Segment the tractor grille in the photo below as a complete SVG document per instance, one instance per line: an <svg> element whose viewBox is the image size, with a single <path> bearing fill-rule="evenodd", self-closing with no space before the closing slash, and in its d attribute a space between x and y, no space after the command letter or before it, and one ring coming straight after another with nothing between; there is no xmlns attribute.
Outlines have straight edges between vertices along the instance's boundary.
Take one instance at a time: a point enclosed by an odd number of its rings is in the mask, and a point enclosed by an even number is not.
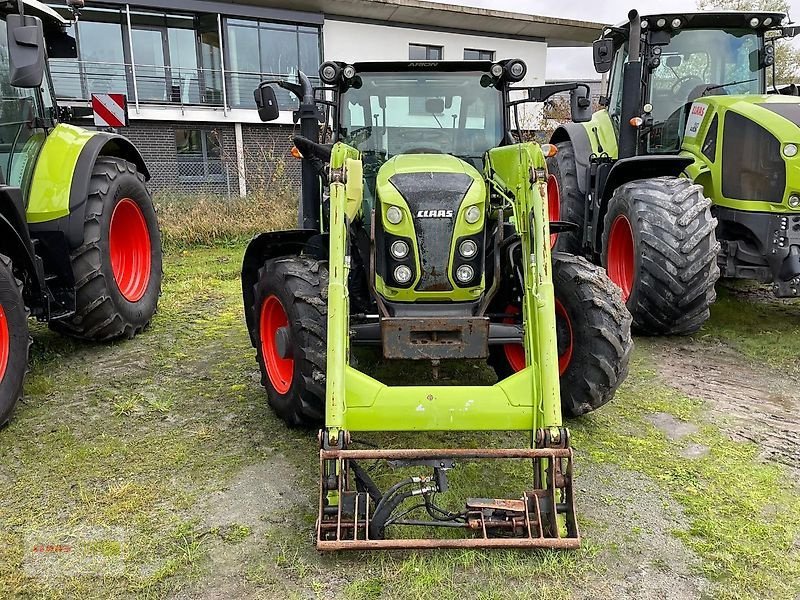
<svg viewBox="0 0 800 600"><path fill-rule="evenodd" d="M392 176L389 181L404 198L412 215L420 256L421 272L419 282L415 289L419 291L452 291L452 286L448 277L448 268L455 221L461 204L473 182L472 178L464 173L423 173L399 173Z"/></svg>
<svg viewBox="0 0 800 600"><path fill-rule="evenodd" d="M786 167L782 158L779 140L766 129L747 118L729 110L725 117L722 156L722 194L729 199L782 203L786 182Z"/></svg>

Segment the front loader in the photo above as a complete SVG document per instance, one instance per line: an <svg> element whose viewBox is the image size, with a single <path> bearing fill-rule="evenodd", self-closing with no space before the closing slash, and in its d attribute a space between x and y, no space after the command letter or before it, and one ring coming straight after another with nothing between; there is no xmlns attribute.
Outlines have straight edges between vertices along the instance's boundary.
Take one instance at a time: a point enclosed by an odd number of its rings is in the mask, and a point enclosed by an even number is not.
<svg viewBox="0 0 800 600"><path fill-rule="evenodd" d="M774 41L797 34L797 27L784 26L785 14L770 12L729 12L667 13L642 16L632 10L626 23L606 28L593 46L596 71L609 74L609 92L589 122L563 124L550 139L560 152L548 160L562 218L579 226L559 236L557 248L578 254L606 267L611 278L621 288L636 329L647 334L689 334L698 330L709 316L718 277L753 279L770 284L778 297L800 297L800 104L797 86L767 86L767 73L775 64Z"/></svg>
<svg viewBox="0 0 800 600"><path fill-rule="evenodd" d="M545 157L539 145L514 141L513 114L519 108L510 94L522 91L539 97L551 90L517 87L527 70L521 60L492 61L322 64L318 89L301 73L298 82L276 82L299 98L298 118L302 135L293 138L304 162L298 230L264 233L253 240L245 253L242 275L245 317L271 407L291 426L320 426L320 479L316 542L318 550L478 546L575 548L580 539L575 515L572 448L561 414L583 415L609 401L626 374L631 347L630 319L618 291L601 270L579 257L551 253L551 232L567 225L548 221ZM387 385L355 367L350 352L357 346L372 346L387 360L428 361L436 373L442 360L490 360L500 380L488 386L428 384L410 381L400 386ZM510 459L530 464L528 488L513 499L466 498L461 505L448 500L448 474L460 464L481 459ZM486 431L529 431L529 448L358 449L355 432ZM274 88L266 81L255 92L262 120L274 120L279 114ZM390 481L382 491L365 465L375 460L387 463ZM332 144L319 144L319 122L331 124Z"/></svg>
<svg viewBox="0 0 800 600"><path fill-rule="evenodd" d="M154 207L145 183L149 172L139 152L125 137L107 132L91 131L67 124L72 111L57 106L46 57L76 58L75 40L65 33L68 22L43 3L28 0L0 4L0 427L6 423L22 393L30 343L28 320L31 315L62 334L98 342L133 337L147 326L157 307L162 275L161 241ZM83 6L83 2L76 0L69 4Z"/></svg>

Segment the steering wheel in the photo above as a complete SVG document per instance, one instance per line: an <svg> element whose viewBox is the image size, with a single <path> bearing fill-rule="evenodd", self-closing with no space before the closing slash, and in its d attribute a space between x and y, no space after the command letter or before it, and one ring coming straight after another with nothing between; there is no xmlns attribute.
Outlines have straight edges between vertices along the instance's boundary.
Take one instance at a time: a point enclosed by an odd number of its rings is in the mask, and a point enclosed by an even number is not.
<svg viewBox="0 0 800 600"><path fill-rule="evenodd" d="M416 148L411 148L404 151L404 153L411 154L441 154L445 153L438 149L427 147L418 147Z"/></svg>
<svg viewBox="0 0 800 600"><path fill-rule="evenodd" d="M670 91L673 96L680 98L682 102L685 102L689 94L695 87L705 85L705 83L703 79L696 75L690 75L679 79L672 85Z"/></svg>

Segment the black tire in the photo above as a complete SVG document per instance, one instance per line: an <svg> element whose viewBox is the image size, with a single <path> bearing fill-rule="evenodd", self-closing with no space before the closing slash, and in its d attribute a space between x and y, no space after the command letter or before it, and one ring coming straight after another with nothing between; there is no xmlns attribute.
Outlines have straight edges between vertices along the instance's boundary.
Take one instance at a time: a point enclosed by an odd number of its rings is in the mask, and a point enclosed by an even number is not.
<svg viewBox="0 0 800 600"><path fill-rule="evenodd" d="M162 273L162 257L161 238L154 206L142 175L133 164L119 158L100 156L93 169L86 208L84 228L84 242L70 255L76 289L76 313L69 318L50 322L50 328L71 337L97 341L103 341L121 338L132 338L148 325L156 311L161 289ZM130 207L129 199L141 212L149 239L150 270L139 291L125 297L112 267L110 238L112 217L119 205Z"/></svg>
<svg viewBox="0 0 800 600"><path fill-rule="evenodd" d="M577 169L574 149L571 142L566 141L556 144L558 151L556 155L547 159L547 164L549 175L554 177L558 185L558 191L560 203L560 211L559 220L572 223L578 226L576 230L559 233L554 250L578 255L582 254L582 239L585 217L585 197L580 191L578 185Z"/></svg>
<svg viewBox="0 0 800 600"><path fill-rule="evenodd" d="M597 409L612 399L618 387L626 377L633 344L631 336L631 318L623 303L620 291L608 278L601 267L593 265L583 258L565 253L553 253L553 278L556 306L559 359L561 371L560 386L562 412L568 416L578 416ZM515 372L502 347L491 347L490 362L501 380Z"/></svg>
<svg viewBox="0 0 800 600"><path fill-rule="evenodd" d="M610 240L613 226L622 216L628 221L633 238L633 281L629 283L626 304L633 317L633 330L648 335L686 335L697 331L710 316L710 307L717 298L714 287L720 273L717 263L719 247L715 234L716 222L710 211L711 201L704 196L702 187L684 178L660 177L627 183L616 189L610 201L604 224L602 261L612 279L619 284L619 276L614 273L620 268L612 247L609 261ZM621 229L626 228L620 220Z"/></svg>
<svg viewBox="0 0 800 600"><path fill-rule="evenodd" d="M7 423L15 406L22 396L24 378L27 371L28 357L30 342L27 311L24 305L21 282L15 278L10 259L0 253L0 326L0 429Z"/></svg>
<svg viewBox="0 0 800 600"><path fill-rule="evenodd" d="M269 403L278 415L291 427L318 425L324 418L325 387L327 348L327 299L328 277L327 264L310 258L294 256L267 260L259 271L257 283L254 288L254 303L252 310L254 327L253 338L256 342L257 360L262 374L262 384L266 389ZM269 298L276 298L286 315L288 321L289 343L292 350L294 363L290 370L291 375L283 380L278 379L279 385L273 382L265 356L269 349L262 341L262 308Z"/></svg>

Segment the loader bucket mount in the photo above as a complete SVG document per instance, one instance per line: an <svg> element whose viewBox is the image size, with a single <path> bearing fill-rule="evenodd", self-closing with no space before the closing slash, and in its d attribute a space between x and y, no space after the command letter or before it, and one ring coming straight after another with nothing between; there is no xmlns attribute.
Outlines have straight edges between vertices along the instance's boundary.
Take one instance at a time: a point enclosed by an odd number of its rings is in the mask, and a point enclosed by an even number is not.
<svg viewBox="0 0 800 600"><path fill-rule="evenodd" d="M338 449L327 443L325 433L321 431L320 472L320 504L316 532L317 550L421 549L481 547L575 549L581 544L576 520L572 478L572 451L569 446L569 432L564 428L538 430L534 448L522 449ZM447 471L455 468L460 461L475 459L516 459L530 461L532 466L532 489L515 499L467 498L463 512L452 513L434 504L434 494L447 492ZM408 477L381 494L359 461L388 461L391 467L409 467L431 473ZM386 528L390 526L407 529L436 528L449 530L445 537L408 537L386 539ZM404 507L403 500L422 500L410 508ZM333 504L327 502L331 491L339 503ZM411 518L415 512L422 514L425 518Z"/></svg>

